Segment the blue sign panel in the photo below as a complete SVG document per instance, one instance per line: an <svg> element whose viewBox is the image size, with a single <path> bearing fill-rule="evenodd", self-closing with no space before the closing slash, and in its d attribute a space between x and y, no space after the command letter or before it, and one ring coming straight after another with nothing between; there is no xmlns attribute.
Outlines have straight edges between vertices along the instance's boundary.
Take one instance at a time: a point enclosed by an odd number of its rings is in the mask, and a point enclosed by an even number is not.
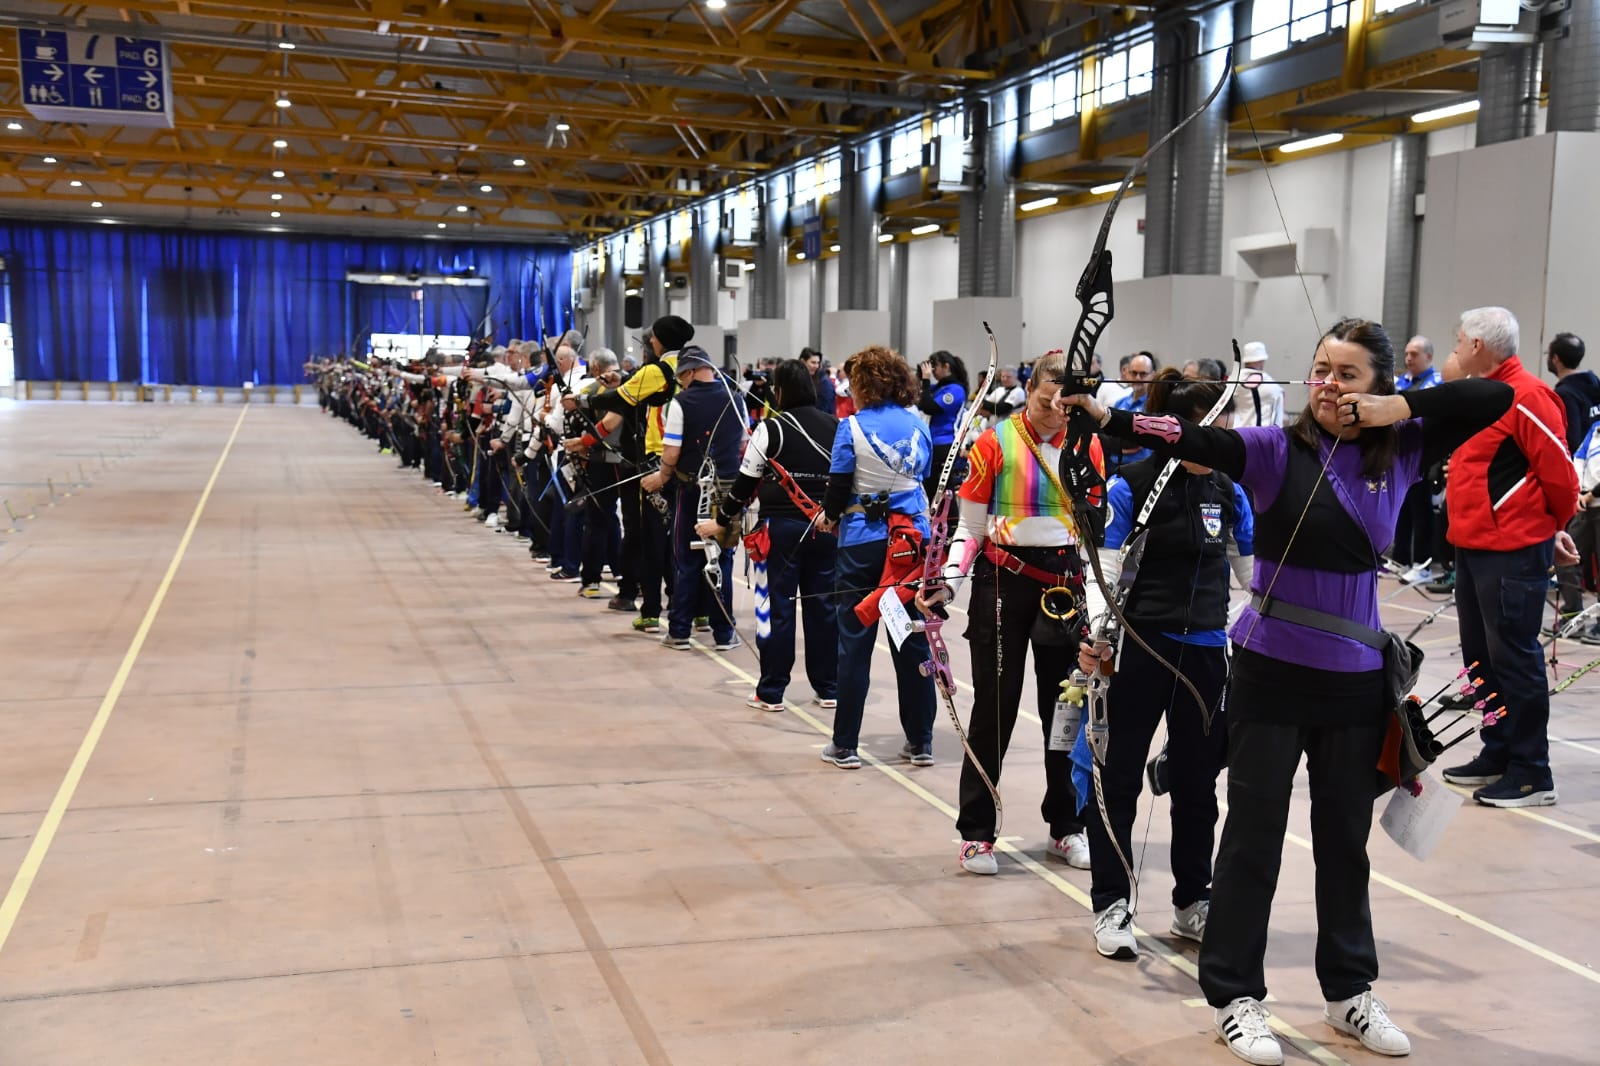
<svg viewBox="0 0 1600 1066"><path fill-rule="evenodd" d="M33 116L42 120L128 126L173 126L167 45L158 40L71 31L21 29L17 30L22 103Z"/></svg>
<svg viewBox="0 0 1600 1066"><path fill-rule="evenodd" d="M802 242L802 249L806 259L813 260L820 258L822 251L822 237L823 229L821 216L811 215L803 219Z"/></svg>

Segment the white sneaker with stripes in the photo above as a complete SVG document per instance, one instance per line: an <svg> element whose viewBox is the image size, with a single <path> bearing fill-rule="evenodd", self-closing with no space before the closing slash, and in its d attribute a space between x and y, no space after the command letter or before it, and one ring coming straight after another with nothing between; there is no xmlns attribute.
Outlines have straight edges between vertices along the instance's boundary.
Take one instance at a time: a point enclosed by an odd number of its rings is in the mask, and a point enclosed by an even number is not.
<svg viewBox="0 0 1600 1066"><path fill-rule="evenodd" d="M1407 1056L1411 1050L1409 1038L1388 1016L1386 1005L1369 990L1355 997L1325 1004L1325 1017L1328 1024L1337 1031L1356 1037L1369 1051L1388 1056Z"/></svg>
<svg viewBox="0 0 1600 1066"><path fill-rule="evenodd" d="M1239 997L1224 1007L1215 1009L1214 1023L1216 1032L1225 1040L1230 1051L1239 1058L1256 1066L1280 1066L1284 1061L1283 1049L1269 1027L1266 1012L1260 1001L1250 997Z"/></svg>

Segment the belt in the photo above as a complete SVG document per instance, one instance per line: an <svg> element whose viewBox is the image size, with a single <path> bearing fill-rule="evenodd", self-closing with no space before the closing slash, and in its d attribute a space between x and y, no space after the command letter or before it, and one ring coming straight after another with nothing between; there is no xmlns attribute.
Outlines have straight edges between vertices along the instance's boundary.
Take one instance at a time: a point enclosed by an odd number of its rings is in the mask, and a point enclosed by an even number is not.
<svg viewBox="0 0 1600 1066"><path fill-rule="evenodd" d="M1076 578L1081 581L1081 575L1068 572L1052 572L1032 565L991 543L987 543L984 549L984 557L999 568L1050 587L1057 587L1069 580Z"/></svg>

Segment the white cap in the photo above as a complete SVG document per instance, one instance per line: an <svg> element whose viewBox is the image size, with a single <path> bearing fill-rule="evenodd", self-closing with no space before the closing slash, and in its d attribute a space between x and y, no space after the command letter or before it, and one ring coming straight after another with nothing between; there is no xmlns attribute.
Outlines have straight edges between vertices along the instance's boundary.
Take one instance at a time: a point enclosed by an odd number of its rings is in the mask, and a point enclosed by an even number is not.
<svg viewBox="0 0 1600 1066"><path fill-rule="evenodd" d="M1247 364L1267 362L1269 358L1268 351L1264 343L1257 341L1249 341L1242 346L1242 361Z"/></svg>

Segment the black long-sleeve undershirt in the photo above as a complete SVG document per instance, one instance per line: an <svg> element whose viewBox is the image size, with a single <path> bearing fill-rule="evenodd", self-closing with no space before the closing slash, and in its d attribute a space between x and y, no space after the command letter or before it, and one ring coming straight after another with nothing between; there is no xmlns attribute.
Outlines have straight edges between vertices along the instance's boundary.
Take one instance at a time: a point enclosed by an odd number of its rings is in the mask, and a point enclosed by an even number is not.
<svg viewBox="0 0 1600 1066"><path fill-rule="evenodd" d="M1486 428L1509 409L1515 394L1509 385L1486 379L1461 379L1428 389L1403 394L1413 416L1422 419L1423 446L1420 470L1424 471L1444 458L1472 436ZM1181 436L1172 443L1165 436L1134 431L1134 412L1113 409L1103 431L1115 436L1140 442L1163 458L1178 458L1211 467L1238 481L1244 474L1246 451L1242 437L1232 429L1180 422Z"/></svg>

